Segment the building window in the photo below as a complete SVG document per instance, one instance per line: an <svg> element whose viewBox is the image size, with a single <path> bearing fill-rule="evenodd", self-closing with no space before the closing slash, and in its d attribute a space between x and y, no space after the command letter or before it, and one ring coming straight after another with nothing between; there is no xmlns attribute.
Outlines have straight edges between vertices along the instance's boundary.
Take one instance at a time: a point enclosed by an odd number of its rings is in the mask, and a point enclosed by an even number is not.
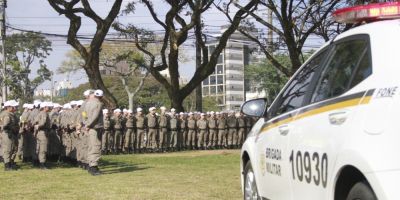
<svg viewBox="0 0 400 200"><path fill-rule="evenodd" d="M207 79L203 80L203 85L209 85L209 78L205 78Z"/></svg>
<svg viewBox="0 0 400 200"><path fill-rule="evenodd" d="M224 83L223 76L224 75L218 75L217 78L217 84L223 84Z"/></svg>
<svg viewBox="0 0 400 200"><path fill-rule="evenodd" d="M224 101L223 96L217 96L217 98L216 99L218 104L220 105L224 104Z"/></svg>
<svg viewBox="0 0 400 200"><path fill-rule="evenodd" d="M223 64L223 56L221 53L218 58L217 64Z"/></svg>
<svg viewBox="0 0 400 200"><path fill-rule="evenodd" d="M210 95L209 94L209 87L207 86L208 87L203 87L203 91L202 92L204 96Z"/></svg>
<svg viewBox="0 0 400 200"><path fill-rule="evenodd" d="M216 86L210 86L210 95L215 95L216 93Z"/></svg>
<svg viewBox="0 0 400 200"><path fill-rule="evenodd" d="M223 65L219 65L221 64L217 65L217 74L223 74Z"/></svg>
<svg viewBox="0 0 400 200"><path fill-rule="evenodd" d="M216 83L216 77L215 76L211 76L209 77L210 81L210 85L215 85Z"/></svg>
<svg viewBox="0 0 400 200"><path fill-rule="evenodd" d="M224 88L221 84L220 86L217 86L217 94L223 94L224 92Z"/></svg>

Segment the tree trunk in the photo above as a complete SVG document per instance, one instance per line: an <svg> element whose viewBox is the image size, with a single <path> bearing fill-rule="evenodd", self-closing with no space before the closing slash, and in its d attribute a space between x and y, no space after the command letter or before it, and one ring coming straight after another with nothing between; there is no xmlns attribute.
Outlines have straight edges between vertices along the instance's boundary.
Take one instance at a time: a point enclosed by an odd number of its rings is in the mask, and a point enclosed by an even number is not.
<svg viewBox="0 0 400 200"><path fill-rule="evenodd" d="M99 70L94 70L99 68L99 57L98 53L93 53L95 54L91 54L90 59L86 60L84 68L88 76L89 82L93 90L94 89L99 89L103 91L104 93L103 102L105 103L105 107L112 108L116 108L117 106L117 101L115 98L109 91L105 86L103 81Z"/></svg>
<svg viewBox="0 0 400 200"><path fill-rule="evenodd" d="M134 96L136 96L132 93L129 93L128 96L129 110L133 111L134 108L133 107Z"/></svg>
<svg viewBox="0 0 400 200"><path fill-rule="evenodd" d="M171 100L171 108L175 108L177 111L178 112L184 112L183 102L185 98L183 97L178 93L168 92L168 94Z"/></svg>

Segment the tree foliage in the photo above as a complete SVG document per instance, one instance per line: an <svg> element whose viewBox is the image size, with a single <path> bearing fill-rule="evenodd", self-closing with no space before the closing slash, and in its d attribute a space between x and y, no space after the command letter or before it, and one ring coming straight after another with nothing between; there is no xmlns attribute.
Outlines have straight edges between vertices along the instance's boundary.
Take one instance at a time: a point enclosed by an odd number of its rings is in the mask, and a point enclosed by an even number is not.
<svg viewBox="0 0 400 200"><path fill-rule="evenodd" d="M46 80L51 80L52 72L47 67L44 61L52 50L51 46L51 42L41 35L36 33L15 33L6 38L5 48L7 57L7 65L8 67L6 83L12 92L9 95L10 98L18 99L22 102L32 101L35 89ZM37 69L36 76L31 73L33 69Z"/></svg>
<svg viewBox="0 0 400 200"><path fill-rule="evenodd" d="M67 43L71 45L81 56L84 61L83 69L84 69L89 79L89 82L92 88L100 89L104 91L105 96L103 99L108 106L115 107L117 102L105 86L99 71L99 56L101 49L101 47L109 30L111 25L120 11L122 0L115 0L108 14L104 19L97 14L90 5L89 0L48 0L49 3L55 11L61 15L65 15L70 21ZM96 23L96 32L88 46L84 46L77 34L81 27L82 15L90 19Z"/></svg>
<svg viewBox="0 0 400 200"><path fill-rule="evenodd" d="M161 41L157 41L155 33L137 26L133 22L126 25L119 23L114 24L114 28L120 32L123 36L134 39L137 47L140 50L145 54L148 61L144 66L152 75L167 91L173 107L180 111L184 110L183 103L184 99L207 77L214 72L219 55L225 47L228 39L235 31L243 19L247 16L246 10L250 10L255 9L259 1L257 0L250 0L240 9L236 12L230 24L222 34L217 43L215 50L209 53L206 44L207 41L203 29L194 27L201 23L201 14L210 9L211 6L217 6L216 2L212 0L204 0L192 1L194 0L163 1L167 10L165 14L165 19L160 18L161 13L156 12L154 5L159 1L142 0L141 3L147 8L155 23L161 26L164 32L164 35ZM202 50L202 60L200 67L196 68L195 74L188 83L184 85L180 85L179 62L179 57L181 53L180 47L187 41L190 31L193 31ZM147 45L150 42L156 42L161 43L162 47L159 52L159 57L150 52ZM134 6L132 3L127 5L124 13L132 13ZM169 78L163 77L159 71L168 70L169 74ZM233 0L229 0L227 4L232 4Z"/></svg>

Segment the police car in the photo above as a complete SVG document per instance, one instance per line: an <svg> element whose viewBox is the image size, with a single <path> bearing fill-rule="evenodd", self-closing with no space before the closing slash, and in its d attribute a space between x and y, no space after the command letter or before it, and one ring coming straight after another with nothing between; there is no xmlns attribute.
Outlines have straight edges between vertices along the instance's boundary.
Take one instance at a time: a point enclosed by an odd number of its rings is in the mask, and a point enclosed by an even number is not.
<svg viewBox="0 0 400 200"><path fill-rule="evenodd" d="M242 112L250 116L261 117L251 131L241 151L242 184L244 199L297 200L332 200L353 199L370 200L379 199L400 200L400 48L400 2L375 4L347 8L335 11L333 15L340 22L363 24L339 35L319 49L294 75L284 87L276 99L269 105L265 99L251 100L242 105Z"/></svg>

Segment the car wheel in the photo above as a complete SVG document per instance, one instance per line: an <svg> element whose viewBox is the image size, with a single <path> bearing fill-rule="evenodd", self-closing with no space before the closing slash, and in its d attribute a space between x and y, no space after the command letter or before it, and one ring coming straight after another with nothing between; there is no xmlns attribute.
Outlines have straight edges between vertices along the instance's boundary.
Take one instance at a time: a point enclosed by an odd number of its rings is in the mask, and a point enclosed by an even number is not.
<svg viewBox="0 0 400 200"><path fill-rule="evenodd" d="M377 200L377 199L374 193L368 183L362 182L358 182L352 187L346 199L347 200Z"/></svg>
<svg viewBox="0 0 400 200"><path fill-rule="evenodd" d="M258 200L260 199L258 193L255 177L255 175L251 165L251 163L252 162L248 161L245 167L244 174L244 200Z"/></svg>

